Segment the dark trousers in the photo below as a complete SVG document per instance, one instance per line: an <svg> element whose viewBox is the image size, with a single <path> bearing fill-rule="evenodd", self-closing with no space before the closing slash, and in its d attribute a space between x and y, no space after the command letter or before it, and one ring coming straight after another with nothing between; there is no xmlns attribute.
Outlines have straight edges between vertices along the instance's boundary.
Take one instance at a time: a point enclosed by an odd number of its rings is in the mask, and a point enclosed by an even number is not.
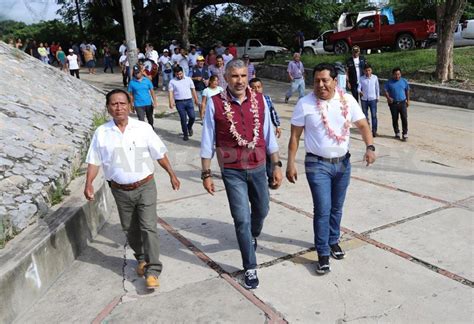
<svg viewBox="0 0 474 324"><path fill-rule="evenodd" d="M188 137L188 131L191 130L195 120L195 116L194 105L192 99L187 99L185 100L175 100L176 104L176 107L178 111L180 118L182 130L184 137ZM188 116L189 120L186 120Z"/></svg>
<svg viewBox="0 0 474 324"><path fill-rule="evenodd" d="M77 69L75 70L70 70L70 75L73 76L75 75L78 79L80 79L79 74L79 70Z"/></svg>
<svg viewBox="0 0 474 324"><path fill-rule="evenodd" d="M110 57L104 57L104 73L106 72L109 67L111 71L111 73L113 73L113 69L112 58Z"/></svg>
<svg viewBox="0 0 474 324"><path fill-rule="evenodd" d="M155 76L155 77L152 78L152 83L154 88L157 88L158 87L159 79L159 74L158 72Z"/></svg>
<svg viewBox="0 0 474 324"><path fill-rule="evenodd" d="M129 82L130 82L130 78L129 67L126 67L122 72L123 79L123 83L124 87L127 87Z"/></svg>
<svg viewBox="0 0 474 324"><path fill-rule="evenodd" d="M153 109L154 109L152 105L147 105L149 106L143 106L135 107L135 110L140 121L144 121L146 115L147 120L149 124L153 127L154 122L153 117Z"/></svg>
<svg viewBox="0 0 474 324"><path fill-rule="evenodd" d="M389 104L390 109L392 117L392 122L393 128L395 135L399 136L400 135L398 119L399 119L399 115L401 117L402 127L402 135L407 135L408 131L407 110L406 101L395 101L391 104Z"/></svg>
<svg viewBox="0 0 474 324"><path fill-rule="evenodd" d="M372 133L376 133L377 131L377 100L370 100L364 101L366 100L361 100L361 107L368 121L369 121L368 112L370 107L371 122L372 128Z"/></svg>
<svg viewBox="0 0 474 324"><path fill-rule="evenodd" d="M359 97L358 86L357 82L356 84L351 83L351 90L350 88L351 93L356 100L358 103L359 101Z"/></svg>

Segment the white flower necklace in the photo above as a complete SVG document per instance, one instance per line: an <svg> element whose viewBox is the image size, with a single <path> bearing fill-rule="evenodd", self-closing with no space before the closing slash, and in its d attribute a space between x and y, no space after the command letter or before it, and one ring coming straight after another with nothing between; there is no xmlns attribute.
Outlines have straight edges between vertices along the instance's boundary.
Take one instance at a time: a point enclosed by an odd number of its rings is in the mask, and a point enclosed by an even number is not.
<svg viewBox="0 0 474 324"><path fill-rule="evenodd" d="M332 139L336 141L339 145L346 140L350 133L351 121L347 118L349 109L345 97L344 99L344 94L342 90L338 88L337 91L339 95L339 99L341 104L341 113L345 120L340 135L337 135L334 130L330 127L327 115L328 113L328 101L323 105L320 99L315 96L317 103L317 109L319 110L327 136Z"/></svg>
<svg viewBox="0 0 474 324"><path fill-rule="evenodd" d="M260 119L258 108L258 102L256 98L256 93L249 87L246 89L249 90L251 99L251 107L250 111L252 112L254 125L253 132L253 140L250 142L244 138L241 134L239 134L236 128L237 121L236 123L233 118L234 112L228 99L226 91L221 92L221 99L223 100L224 110L224 114L230 124L230 132L232 136L237 142L239 146L243 146L254 150L259 139Z"/></svg>

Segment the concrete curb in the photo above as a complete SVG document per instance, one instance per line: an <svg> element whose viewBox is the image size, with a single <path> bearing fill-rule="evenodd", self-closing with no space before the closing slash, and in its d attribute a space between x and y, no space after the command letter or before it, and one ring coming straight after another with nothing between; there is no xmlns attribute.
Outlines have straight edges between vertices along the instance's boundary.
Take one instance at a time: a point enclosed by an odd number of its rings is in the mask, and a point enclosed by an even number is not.
<svg viewBox="0 0 474 324"><path fill-rule="evenodd" d="M72 182L69 187L74 194L51 214L42 219L34 226L29 227L11 242L0 253L0 289L1 293L0 310L0 323L11 323L39 299L80 254L97 234L111 213L114 207L112 196L108 187L102 178L100 188L95 194L96 199L89 203L84 203L82 191L85 179L82 177Z"/></svg>
<svg viewBox="0 0 474 324"><path fill-rule="evenodd" d="M441 105L453 106L468 109L474 110L474 91L468 91L451 88L414 83L410 82L411 92L411 100L416 101ZM267 78L279 81L288 82L287 66L275 64L257 64L256 68L259 77ZM306 69L306 74L305 79L306 85L312 85L313 83L312 69ZM382 88L386 79L380 79Z"/></svg>

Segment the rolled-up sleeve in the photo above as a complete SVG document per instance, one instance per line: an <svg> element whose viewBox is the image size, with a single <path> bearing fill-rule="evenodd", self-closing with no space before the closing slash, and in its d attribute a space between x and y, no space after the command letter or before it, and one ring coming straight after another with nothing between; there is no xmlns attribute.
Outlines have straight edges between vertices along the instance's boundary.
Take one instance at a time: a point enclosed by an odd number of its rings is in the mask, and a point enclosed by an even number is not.
<svg viewBox="0 0 474 324"><path fill-rule="evenodd" d="M215 122L214 117L215 109L212 98L209 98L207 101L204 120L203 125L201 143L201 149L200 154L201 158L211 159L214 155L215 150L214 146L215 142Z"/></svg>
<svg viewBox="0 0 474 324"><path fill-rule="evenodd" d="M279 149L273 127L270 121L271 120L270 111L266 102L266 100L264 100L265 110L264 108L265 113L263 129L265 142L266 142L266 150L268 154L272 154L276 152L278 152Z"/></svg>

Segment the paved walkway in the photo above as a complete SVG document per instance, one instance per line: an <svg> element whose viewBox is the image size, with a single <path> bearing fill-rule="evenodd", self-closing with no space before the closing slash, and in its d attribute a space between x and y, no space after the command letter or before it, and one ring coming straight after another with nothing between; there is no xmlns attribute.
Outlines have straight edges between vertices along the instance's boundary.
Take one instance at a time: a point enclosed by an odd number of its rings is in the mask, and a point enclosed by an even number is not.
<svg viewBox="0 0 474 324"><path fill-rule="evenodd" d="M342 245L348 252L346 260L331 261L332 273L321 277L315 274L315 253L313 249L312 202L304 174L302 143L298 158L299 180L295 186L285 181L281 189L271 192L271 209L260 238L257 254L261 284L257 290L248 291L241 287L241 259L222 181L216 178L217 194L211 198L201 186L199 150L201 126L195 125L195 134L188 143L181 140L178 115L170 115L156 120L157 131L167 144L173 164L182 183L181 191L173 192L163 171L157 171L159 229L164 270L161 277L161 287L151 294L146 290L142 278L138 278L134 271L136 263L121 231L118 216L114 213L90 246L59 279L36 305L17 322L111 322L210 323L321 322L473 322L473 212L474 206L472 156L472 136L473 112L461 109L413 103L409 110L410 138L406 144L392 139L390 116L384 100L379 104L380 136L376 140L378 159L375 165L368 168L361 162L364 146L358 134L352 134L353 173L344 211ZM286 84L265 80L266 90L274 98L283 123L283 134L280 140L282 160L286 162L286 150L289 133L289 122L295 99L286 105L282 102ZM83 75L83 79L109 89L120 84L120 75ZM160 111L168 111L163 92L159 91Z"/></svg>

